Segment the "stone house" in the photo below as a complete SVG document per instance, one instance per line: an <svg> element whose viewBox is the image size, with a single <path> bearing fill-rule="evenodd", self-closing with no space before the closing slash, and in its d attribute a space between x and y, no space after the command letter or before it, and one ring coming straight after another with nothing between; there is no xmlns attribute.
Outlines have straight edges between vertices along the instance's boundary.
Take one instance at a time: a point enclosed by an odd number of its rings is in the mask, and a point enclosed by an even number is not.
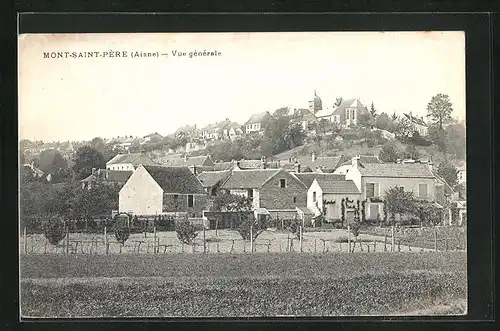
<svg viewBox="0 0 500 331"><path fill-rule="evenodd" d="M206 209L208 198L203 186L193 173L186 167L169 167L145 165L141 165L134 172L119 192L119 212L129 212L138 215L156 215L168 213L186 213L192 217L201 217L202 211Z"/></svg>
<svg viewBox="0 0 500 331"><path fill-rule="evenodd" d="M361 102L358 98L352 99L344 100L338 107L330 109L324 109L320 111L315 114L319 122L321 119L325 119L333 123L337 124L341 127L346 128L352 125L357 125L359 116L363 113L369 113L366 108Z"/></svg>
<svg viewBox="0 0 500 331"><path fill-rule="evenodd" d="M203 186L209 197L213 197L219 194L220 189L222 185L229 178L231 174L231 170L223 170L221 171L205 171L198 175L197 177Z"/></svg>
<svg viewBox="0 0 500 331"><path fill-rule="evenodd" d="M245 133L249 134L250 133L263 133L265 129L270 122L274 120L274 118L267 110L266 112L255 114L250 117L244 125L245 129Z"/></svg>
<svg viewBox="0 0 500 331"><path fill-rule="evenodd" d="M112 185L118 187L123 187L130 177L134 171L119 171L115 170L99 169L93 168L91 175L82 180L81 181L83 189L89 189L89 190L98 185Z"/></svg>

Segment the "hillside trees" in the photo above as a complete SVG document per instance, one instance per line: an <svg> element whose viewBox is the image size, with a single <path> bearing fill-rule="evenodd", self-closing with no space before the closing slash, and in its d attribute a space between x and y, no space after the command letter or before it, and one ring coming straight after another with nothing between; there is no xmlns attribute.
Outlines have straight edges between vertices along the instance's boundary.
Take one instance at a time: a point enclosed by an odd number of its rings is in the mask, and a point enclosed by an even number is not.
<svg viewBox="0 0 500 331"><path fill-rule="evenodd" d="M341 106L339 105L343 102L343 98L341 97L337 97L335 102L334 105L336 107Z"/></svg>
<svg viewBox="0 0 500 331"><path fill-rule="evenodd" d="M447 120L451 120L451 114L453 110L452 104L448 95L440 93L432 97L431 101L427 104L427 112L428 112L427 116L431 118L438 126L440 130L443 130L443 125Z"/></svg>
<svg viewBox="0 0 500 331"><path fill-rule="evenodd" d="M67 160L63 157L59 151L55 149L48 149L42 151L38 157L38 168L47 174L53 174L59 169L65 169L69 166Z"/></svg>
<svg viewBox="0 0 500 331"><path fill-rule="evenodd" d="M105 168L106 162L103 154L95 149L88 145L84 145L78 149L75 156L73 170L77 179L83 179L90 175L92 171L92 168Z"/></svg>
<svg viewBox="0 0 500 331"><path fill-rule="evenodd" d="M387 143L383 145L381 150L379 154L379 158L384 162L396 162L399 157L399 152L397 148L394 144L390 143Z"/></svg>
<svg viewBox="0 0 500 331"><path fill-rule="evenodd" d="M405 191L403 187L399 187L395 186L388 189L384 194L385 207L387 213L391 214L391 219L395 220L394 219L395 215L399 215L408 214L414 213L415 207L415 201L414 197L413 192Z"/></svg>
<svg viewBox="0 0 500 331"><path fill-rule="evenodd" d="M455 187L458 183L458 170L450 163L446 160L445 160L439 164L438 167L437 171L438 175L442 177L451 187Z"/></svg>

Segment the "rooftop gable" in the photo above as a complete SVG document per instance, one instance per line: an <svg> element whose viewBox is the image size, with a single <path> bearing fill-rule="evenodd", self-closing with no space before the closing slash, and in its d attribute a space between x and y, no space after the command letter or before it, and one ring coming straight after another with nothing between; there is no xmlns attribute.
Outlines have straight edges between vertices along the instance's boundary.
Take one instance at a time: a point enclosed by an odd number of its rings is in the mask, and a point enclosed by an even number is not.
<svg viewBox="0 0 500 331"><path fill-rule="evenodd" d="M321 176L314 179L322 189L323 193L338 194L359 194L360 192L352 180L335 180L334 178L330 178L325 176Z"/></svg>
<svg viewBox="0 0 500 331"><path fill-rule="evenodd" d="M399 163L369 163L365 164L361 164L357 167L362 176L373 177L401 178L435 178L429 168L426 164L414 163L401 164Z"/></svg>
<svg viewBox="0 0 500 331"><path fill-rule="evenodd" d="M204 188L212 187L216 185L221 182L225 182L229 177L231 175L231 171L229 170L224 170L222 171L205 171L198 175L197 177L198 179L202 184Z"/></svg>
<svg viewBox="0 0 500 331"><path fill-rule="evenodd" d="M193 173L186 167L169 167L159 166L143 165L144 168L158 184L163 189L164 193L179 194L205 194L203 186Z"/></svg>
<svg viewBox="0 0 500 331"><path fill-rule="evenodd" d="M266 112L259 113L257 114L253 114L245 124L245 125L252 124L262 123L263 122L270 118L273 118L271 114L270 113L266 111Z"/></svg>

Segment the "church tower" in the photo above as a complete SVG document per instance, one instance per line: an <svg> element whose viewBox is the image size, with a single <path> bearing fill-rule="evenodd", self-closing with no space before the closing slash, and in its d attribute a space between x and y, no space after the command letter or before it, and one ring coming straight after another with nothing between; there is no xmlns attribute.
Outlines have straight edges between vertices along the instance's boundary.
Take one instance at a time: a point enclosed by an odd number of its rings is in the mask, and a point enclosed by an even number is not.
<svg viewBox="0 0 500 331"><path fill-rule="evenodd" d="M314 114L315 114L320 110L322 110L322 101L320 97L316 94L316 89L314 92L314 99L310 101L309 102L309 111Z"/></svg>

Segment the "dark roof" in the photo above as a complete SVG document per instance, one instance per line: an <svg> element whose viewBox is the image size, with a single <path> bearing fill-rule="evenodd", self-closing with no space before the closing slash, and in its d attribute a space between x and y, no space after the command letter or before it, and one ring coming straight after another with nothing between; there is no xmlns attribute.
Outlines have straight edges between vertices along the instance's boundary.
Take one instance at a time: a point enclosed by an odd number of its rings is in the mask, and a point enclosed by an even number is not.
<svg viewBox="0 0 500 331"><path fill-rule="evenodd" d="M119 154L117 155L109 161L108 160L107 165L116 164L130 163L134 165L134 166L138 166L142 164L145 165L155 165L156 163L150 158L146 155L141 153L130 153L126 154Z"/></svg>
<svg viewBox="0 0 500 331"><path fill-rule="evenodd" d="M233 162L219 162L214 164L214 171L219 171L232 169L232 168L234 164Z"/></svg>
<svg viewBox="0 0 500 331"><path fill-rule="evenodd" d="M337 193L356 194L360 193L358 189L352 180L338 180L334 178L329 178L332 176L319 176L316 180L324 193Z"/></svg>
<svg viewBox="0 0 500 331"><path fill-rule="evenodd" d="M410 121L416 124L424 126L428 126L427 125L423 119L424 118L419 118L414 116L410 114L404 114L405 117Z"/></svg>
<svg viewBox="0 0 500 331"><path fill-rule="evenodd" d="M167 166L173 167L192 166L205 166L214 165L210 157L206 155L204 156L191 156L186 158L186 159L182 156L177 156L171 157L167 157L162 159L162 165Z"/></svg>
<svg viewBox="0 0 500 331"><path fill-rule="evenodd" d="M367 164L363 164L358 167L358 169L363 176L377 177L402 178L435 178L427 165L425 164L414 163L410 164L388 163L369 163Z"/></svg>
<svg viewBox="0 0 500 331"><path fill-rule="evenodd" d="M272 114L271 116L269 112L261 112L263 113L253 114L250 118L245 124L245 125L250 124L262 123L264 121L268 118L272 118Z"/></svg>
<svg viewBox="0 0 500 331"><path fill-rule="evenodd" d="M193 173L186 167L172 167L156 166L144 165L144 167L152 177L160 186L164 191L164 193L189 194L204 194L205 192L203 186Z"/></svg>
<svg viewBox="0 0 500 331"><path fill-rule="evenodd" d="M294 173L295 176L306 185L308 189L316 178L328 178L332 180L340 181L344 181L345 179L345 175L322 173L311 172L309 173Z"/></svg>
<svg viewBox="0 0 500 331"><path fill-rule="evenodd" d="M228 189L238 189L259 188L269 179L280 171L282 171L278 169L257 169L253 170L234 170L228 180L224 183L222 187Z"/></svg>
<svg viewBox="0 0 500 331"><path fill-rule="evenodd" d="M335 170L340 164L344 160L344 156L321 157L316 157L316 161L312 161L312 156L301 156L296 158L299 163L302 167L307 166L314 171L318 166L322 169L330 169Z"/></svg>
<svg viewBox="0 0 500 331"><path fill-rule="evenodd" d="M379 156L363 155L359 155L359 160L358 162L362 164L375 163L384 163L377 157ZM346 161L341 164L342 166L347 165L351 165L352 163L352 159Z"/></svg>
<svg viewBox="0 0 500 331"><path fill-rule="evenodd" d="M124 183L129 179L133 172L131 171L120 171L108 170L107 173L107 181L110 182L117 182Z"/></svg>
<svg viewBox="0 0 500 331"><path fill-rule="evenodd" d="M231 170L226 170L222 171L206 171L197 176L198 179L202 184L205 188L214 186L220 182L224 182L231 174Z"/></svg>

